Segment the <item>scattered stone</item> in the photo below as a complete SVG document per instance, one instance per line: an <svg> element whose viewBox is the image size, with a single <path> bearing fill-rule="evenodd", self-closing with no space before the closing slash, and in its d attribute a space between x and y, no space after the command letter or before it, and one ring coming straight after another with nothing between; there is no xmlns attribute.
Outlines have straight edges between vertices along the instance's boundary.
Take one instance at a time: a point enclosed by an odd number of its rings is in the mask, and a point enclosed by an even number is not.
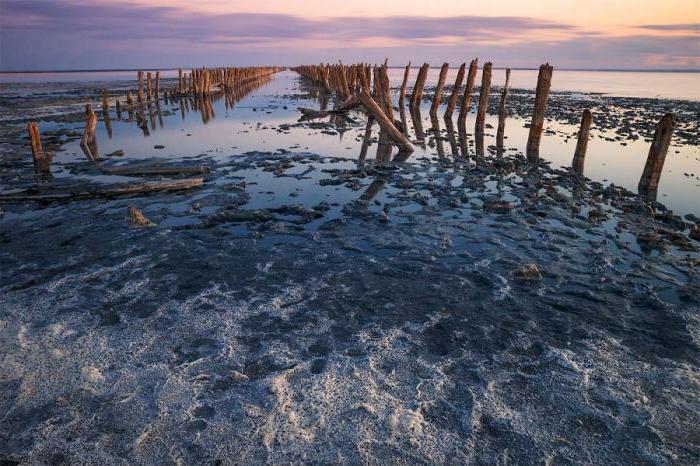
<svg viewBox="0 0 700 466"><path fill-rule="evenodd" d="M518 279L528 281L538 281L542 279L541 273L537 265L532 263L528 264L525 264L515 271L515 277Z"/></svg>
<svg viewBox="0 0 700 466"><path fill-rule="evenodd" d="M147 219L142 212L142 211L132 206L128 208L126 219L133 225L139 227L155 227L156 224Z"/></svg>

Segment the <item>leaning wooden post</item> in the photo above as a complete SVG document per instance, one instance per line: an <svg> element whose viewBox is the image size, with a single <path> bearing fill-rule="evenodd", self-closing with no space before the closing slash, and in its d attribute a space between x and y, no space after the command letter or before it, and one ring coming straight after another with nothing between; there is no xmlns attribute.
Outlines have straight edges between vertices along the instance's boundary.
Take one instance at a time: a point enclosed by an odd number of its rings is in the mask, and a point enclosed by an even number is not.
<svg viewBox="0 0 700 466"><path fill-rule="evenodd" d="M394 122L393 107L393 103L391 95L391 87L386 66L382 66L379 70L380 84L381 89L382 87L382 96L384 100L384 107L386 110L386 114L390 121Z"/></svg>
<svg viewBox="0 0 700 466"><path fill-rule="evenodd" d="M138 79L138 102L142 102L143 100L143 73L142 71L138 71L137 75Z"/></svg>
<svg viewBox="0 0 700 466"><path fill-rule="evenodd" d="M394 141L399 148L401 152L408 153L413 152L413 147L411 143L396 127L393 121L389 120L389 119L372 97L371 95L364 91L359 94L359 98L361 102L367 109L370 114L379 124L382 129L386 132L390 139Z"/></svg>
<svg viewBox="0 0 700 466"><path fill-rule="evenodd" d="M507 105L506 105L508 93L508 89L511 70L508 67L506 70L506 78L504 86L502 91L501 98L499 106L499 118L497 130L497 145L502 147L503 145L505 123L507 115Z"/></svg>
<svg viewBox="0 0 700 466"><path fill-rule="evenodd" d="M460 112L458 117L458 121L459 125L464 126L468 112L469 112L470 102L478 69L478 58L471 61L468 74L466 86L464 91L464 95L460 105Z"/></svg>
<svg viewBox="0 0 700 466"><path fill-rule="evenodd" d="M488 104L491 81L491 74L492 64L488 62L484 64L482 72L482 80L479 100L476 121L476 132L484 133L485 119L486 113L488 108Z"/></svg>
<svg viewBox="0 0 700 466"><path fill-rule="evenodd" d="M430 115L435 115L439 106L441 102L443 89L446 79L447 73L449 69L449 64L444 62L440 70L439 79L436 88L434 98L430 110Z"/></svg>
<svg viewBox="0 0 700 466"><path fill-rule="evenodd" d="M466 64L462 63L458 71L457 75L452 92L450 96L446 110L444 115L447 120L451 118L455 108L460 90L464 77Z"/></svg>
<svg viewBox="0 0 700 466"><path fill-rule="evenodd" d="M155 97L158 101L159 98L160 90L160 72L158 71L156 72L155 91Z"/></svg>
<svg viewBox="0 0 700 466"><path fill-rule="evenodd" d="M675 124L674 115L668 112L660 121L657 126L644 169L643 173L640 179L638 187L640 194L650 194L655 195L665 160L667 152L669 148Z"/></svg>
<svg viewBox="0 0 700 466"><path fill-rule="evenodd" d="M528 160L536 162L539 158L539 150L544 123L547 105L549 91L551 86L553 67L547 63L540 66L534 106L533 115L526 147L526 152Z"/></svg>
<svg viewBox="0 0 700 466"><path fill-rule="evenodd" d="M410 60L408 64L405 68L403 80L400 90L399 103L400 106L403 106L405 99L406 90L410 72L411 63Z"/></svg>
<svg viewBox="0 0 700 466"><path fill-rule="evenodd" d="M582 175L584 170L584 165L592 117L591 111L589 109L585 109L583 113L576 147L572 163L572 167L575 173Z"/></svg>
<svg viewBox="0 0 700 466"><path fill-rule="evenodd" d="M34 164L34 170L36 174L45 174L50 173L50 166L52 158L52 155L48 153L44 153L39 132L38 126L36 122L31 122L28 124L28 128Z"/></svg>

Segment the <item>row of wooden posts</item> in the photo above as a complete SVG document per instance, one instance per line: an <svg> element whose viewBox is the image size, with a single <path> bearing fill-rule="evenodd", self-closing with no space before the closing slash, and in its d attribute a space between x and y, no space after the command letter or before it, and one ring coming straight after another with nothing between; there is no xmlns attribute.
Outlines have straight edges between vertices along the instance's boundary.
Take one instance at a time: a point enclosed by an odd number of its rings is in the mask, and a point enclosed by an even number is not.
<svg viewBox="0 0 700 466"><path fill-rule="evenodd" d="M403 152L412 153L413 146L407 135L405 125L395 120L393 113L393 102L386 60L383 65L375 66L363 63L347 65L341 63L333 64L303 65L292 69L298 73L336 96L336 111L345 111L362 103L369 114L368 128L376 119L383 133ZM640 193L655 197L656 192L675 124L673 114L669 113L662 118L657 127L638 186ZM554 67L547 63L540 66L535 94L534 106L525 153L530 162L538 161ZM451 119L459 101L458 123L462 129L465 124L478 69L478 59L473 59L468 66L464 62L459 68L444 113L445 119ZM489 61L483 67L476 117L475 130L477 137L484 133L492 76L492 65ZM592 112L586 108L583 113L572 164L573 171L582 175L592 119ZM502 148L505 130L505 122L508 114L507 103L511 70L506 68L506 79L503 87L498 111L497 144ZM425 63L419 68L408 106L413 113L421 105L430 65ZM436 116L440 106L450 64L445 63L441 66L430 110L431 116ZM403 112L411 68L410 61L405 69L398 97L399 110ZM403 132L398 129L404 125Z"/></svg>
<svg viewBox="0 0 700 466"><path fill-rule="evenodd" d="M226 99L226 106L231 106L244 95L250 92L256 87L258 82L265 82L271 75L285 69L281 67L254 67L236 68L231 67L210 69L193 69L189 77L179 69L177 86L161 94L160 71L155 72L155 81L151 72L137 71L137 87L135 100L131 91L127 91L124 106L118 97L114 105L118 120L123 111L128 111L130 120L135 109L136 124L144 131L144 135L148 135L148 124L142 108L148 106L153 128L155 124L151 112L151 104L158 106L161 98L167 103L169 99L185 99L181 108L184 118L184 110L188 107L187 98L195 99L190 106L200 108L204 124L213 116L213 109L209 100L213 95L223 95ZM37 122L31 122L27 125L36 174L48 174L53 156L50 152L44 151ZM96 133L98 118L90 103L85 106L86 122L80 142L81 147L89 160L99 160L99 154L96 139ZM108 91L102 90L102 113L105 126L110 137L112 132Z"/></svg>

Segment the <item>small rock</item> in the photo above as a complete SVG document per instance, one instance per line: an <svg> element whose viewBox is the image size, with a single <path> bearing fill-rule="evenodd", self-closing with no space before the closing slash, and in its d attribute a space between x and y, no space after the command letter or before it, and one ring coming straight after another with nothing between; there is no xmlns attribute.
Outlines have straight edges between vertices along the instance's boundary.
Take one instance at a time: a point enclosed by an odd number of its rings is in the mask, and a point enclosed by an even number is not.
<svg viewBox="0 0 700 466"><path fill-rule="evenodd" d="M542 277L538 267L536 264L525 264L515 271L515 277L521 280L532 280L534 281L541 280Z"/></svg>
<svg viewBox="0 0 700 466"><path fill-rule="evenodd" d="M154 149L165 149L165 146L163 145L154 145Z"/></svg>

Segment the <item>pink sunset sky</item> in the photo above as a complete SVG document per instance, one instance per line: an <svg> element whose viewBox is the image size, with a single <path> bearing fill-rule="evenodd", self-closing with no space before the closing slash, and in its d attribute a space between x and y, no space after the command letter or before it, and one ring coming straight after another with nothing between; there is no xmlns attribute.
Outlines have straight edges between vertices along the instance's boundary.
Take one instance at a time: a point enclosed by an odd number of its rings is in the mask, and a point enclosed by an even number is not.
<svg viewBox="0 0 700 466"><path fill-rule="evenodd" d="M392 65L402 65L410 59L415 63L461 62L476 56L494 62L494 66L535 67L546 60L562 68L597 69L700 69L700 0L589 0L585 2L565 0L497 1L444 0L430 1L400 0L261 0L255 1L223 0L0 0L0 71L120 68L276 64L285 65L336 60L379 62L388 57Z"/></svg>

